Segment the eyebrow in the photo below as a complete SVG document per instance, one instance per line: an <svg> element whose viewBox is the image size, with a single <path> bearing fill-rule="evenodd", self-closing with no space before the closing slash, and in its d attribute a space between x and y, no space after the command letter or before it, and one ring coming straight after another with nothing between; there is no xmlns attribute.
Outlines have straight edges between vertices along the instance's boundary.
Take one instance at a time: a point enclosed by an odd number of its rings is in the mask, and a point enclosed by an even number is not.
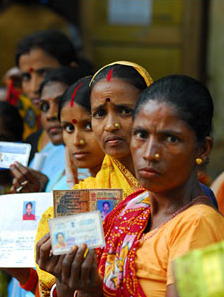
<svg viewBox="0 0 224 297"><path fill-rule="evenodd" d="M43 68L34 69L34 72L38 72L49 71L53 69L52 67L41 67Z"/></svg>
<svg viewBox="0 0 224 297"><path fill-rule="evenodd" d="M157 133L155 134L165 134L167 135L174 134L178 136L184 135L182 134L184 133L173 130L160 130L155 132ZM148 132L149 134L150 132L151 131L147 128L140 126L133 126L132 130L134 131L139 130L143 130Z"/></svg>
<svg viewBox="0 0 224 297"><path fill-rule="evenodd" d="M41 67L43 68L33 69L34 72L38 72L49 71L53 69L52 67ZM30 75L30 71L28 70L26 71L21 71L22 75L27 74L29 73Z"/></svg>
<svg viewBox="0 0 224 297"><path fill-rule="evenodd" d="M104 108L107 102L105 102L105 103L97 106L93 108L93 111L100 110L98 109Z"/></svg>
<svg viewBox="0 0 224 297"><path fill-rule="evenodd" d="M40 97L40 102L46 101L50 101L55 100L53 101L58 100L61 98L61 95L59 95L55 97L45 98L41 99Z"/></svg>
<svg viewBox="0 0 224 297"><path fill-rule="evenodd" d="M77 122L82 123L91 122L91 119L89 118L85 118L78 121L77 119ZM73 124L72 121L61 121L61 124Z"/></svg>
<svg viewBox="0 0 224 297"><path fill-rule="evenodd" d="M114 107L119 108L134 108L134 107L130 105L132 104L125 104L127 103L121 104L116 104L110 101L110 102ZM105 107L107 102L104 102L106 103L100 105L93 108L93 111L95 111Z"/></svg>

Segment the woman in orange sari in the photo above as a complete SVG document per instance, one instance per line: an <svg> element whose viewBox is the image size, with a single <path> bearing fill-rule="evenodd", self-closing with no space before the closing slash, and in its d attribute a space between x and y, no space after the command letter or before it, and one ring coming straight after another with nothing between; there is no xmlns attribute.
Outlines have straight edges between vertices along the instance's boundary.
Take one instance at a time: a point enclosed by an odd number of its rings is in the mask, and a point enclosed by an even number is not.
<svg viewBox="0 0 224 297"><path fill-rule="evenodd" d="M212 147L213 142L210 134L212 125L213 109L213 103L209 91L198 81L183 75L174 75L160 79L142 93L134 112L134 122L132 132L131 149L137 177L144 188L126 198L106 217L104 228L106 243L105 247L97 250L98 262L95 253L92 249L85 255L87 246L85 244L79 247L75 246L66 256L49 256L51 245L48 235L37 246L37 259L40 267L46 269L51 267L51 272L60 280L57 284L57 296L66 296L73 296L74 292L77 297L125 296L146 297L177 297L172 267L173 260L190 250L202 247L224 239L224 218L214 207L209 198L205 196L197 179L197 170L199 165L206 162Z"/></svg>

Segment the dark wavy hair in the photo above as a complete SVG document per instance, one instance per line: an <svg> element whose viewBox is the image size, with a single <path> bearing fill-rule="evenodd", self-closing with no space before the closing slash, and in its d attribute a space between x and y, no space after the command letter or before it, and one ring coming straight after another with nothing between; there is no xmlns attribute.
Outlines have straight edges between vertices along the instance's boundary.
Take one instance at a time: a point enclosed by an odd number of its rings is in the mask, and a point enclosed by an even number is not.
<svg viewBox="0 0 224 297"><path fill-rule="evenodd" d="M69 86L71 85L78 80L86 75L87 72L86 72L79 68L69 67L63 67L59 68L53 69L46 74L44 80L41 84L39 90L40 97L41 96L43 89L47 84L54 82L61 82Z"/></svg>
<svg viewBox="0 0 224 297"><path fill-rule="evenodd" d="M113 78L118 78L125 81L125 82L129 83L134 86L138 89L140 90L144 90L147 86L145 81L141 75L133 67L124 65L116 64L105 67L104 69L103 69L95 76L93 81L91 85L91 90L97 82L103 79L107 78L108 75L111 70L113 70L112 75Z"/></svg>
<svg viewBox="0 0 224 297"><path fill-rule="evenodd" d="M63 66L69 66L73 62L78 62L78 58L76 50L71 40L63 33L57 30L45 30L41 31L38 31L33 34L27 36L20 41L17 47L15 58L17 67L19 63L20 56L26 54L31 50L37 48L41 49L48 54L53 57Z"/></svg>
<svg viewBox="0 0 224 297"><path fill-rule="evenodd" d="M58 117L60 122L62 107L63 109L64 105L71 101L74 94L74 92L76 92L74 100L74 102L81 106L90 113L91 113L90 96L90 91L89 84L91 80L92 76L88 76L79 80L68 88L62 96L61 96L59 100Z"/></svg>
<svg viewBox="0 0 224 297"><path fill-rule="evenodd" d="M214 109L212 97L209 91L202 83L195 79L184 75L170 75L156 81L141 93L134 111L133 117L136 117L143 106L149 101L157 101L166 103L171 106L176 110L180 117L194 132L199 143L203 144L206 137L210 135L212 131L212 122Z"/></svg>

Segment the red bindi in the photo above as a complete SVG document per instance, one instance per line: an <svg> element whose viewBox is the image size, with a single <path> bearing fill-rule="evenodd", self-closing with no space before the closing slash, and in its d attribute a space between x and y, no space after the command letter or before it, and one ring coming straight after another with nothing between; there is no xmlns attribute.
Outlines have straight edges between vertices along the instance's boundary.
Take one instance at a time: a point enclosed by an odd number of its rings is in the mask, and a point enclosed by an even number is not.
<svg viewBox="0 0 224 297"><path fill-rule="evenodd" d="M77 120L75 118L74 120L73 118L72 123L76 125L77 124Z"/></svg>
<svg viewBox="0 0 224 297"><path fill-rule="evenodd" d="M71 101L71 107L73 107L76 94L78 90L84 83L82 82L79 84L78 85L75 89L72 96Z"/></svg>
<svg viewBox="0 0 224 297"><path fill-rule="evenodd" d="M107 79L108 83L110 81L112 77L113 69L111 69L108 74Z"/></svg>
<svg viewBox="0 0 224 297"><path fill-rule="evenodd" d="M32 74L34 72L34 68L31 67L29 70Z"/></svg>

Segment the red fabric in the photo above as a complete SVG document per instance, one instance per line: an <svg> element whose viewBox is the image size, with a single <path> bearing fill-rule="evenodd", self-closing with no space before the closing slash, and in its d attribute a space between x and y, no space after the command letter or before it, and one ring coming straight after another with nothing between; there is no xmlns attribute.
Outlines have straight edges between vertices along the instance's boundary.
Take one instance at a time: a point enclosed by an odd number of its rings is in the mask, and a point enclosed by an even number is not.
<svg viewBox="0 0 224 297"><path fill-rule="evenodd" d="M38 276L36 270L32 268L30 268L30 272L28 281L23 285L21 283L19 284L21 288L22 288L27 291L31 291L34 290L37 285L38 281Z"/></svg>
<svg viewBox="0 0 224 297"><path fill-rule="evenodd" d="M14 83L12 79L9 79L7 83L7 99L6 97L7 102L15 106L17 106L17 105L19 98L20 94L22 93L21 89L17 89L14 85Z"/></svg>
<svg viewBox="0 0 224 297"><path fill-rule="evenodd" d="M24 214L23 216L23 220L35 220L35 215L32 214L31 213L29 217L27 214Z"/></svg>
<svg viewBox="0 0 224 297"><path fill-rule="evenodd" d="M56 287L53 292L53 297L57 297L57 292Z"/></svg>
<svg viewBox="0 0 224 297"><path fill-rule="evenodd" d="M150 214L150 208L148 194L145 190L140 190L137 192L132 194L119 204L106 218L104 222L104 228L106 243L105 249L97 249L98 263L98 271L104 279L103 290L104 288L104 296L110 297L115 296L123 296L146 297L145 293L141 287L136 275L135 266L135 258L136 248L146 226L148 222ZM139 200L133 199L140 196ZM147 199L142 199L142 197L147 197Z"/></svg>

